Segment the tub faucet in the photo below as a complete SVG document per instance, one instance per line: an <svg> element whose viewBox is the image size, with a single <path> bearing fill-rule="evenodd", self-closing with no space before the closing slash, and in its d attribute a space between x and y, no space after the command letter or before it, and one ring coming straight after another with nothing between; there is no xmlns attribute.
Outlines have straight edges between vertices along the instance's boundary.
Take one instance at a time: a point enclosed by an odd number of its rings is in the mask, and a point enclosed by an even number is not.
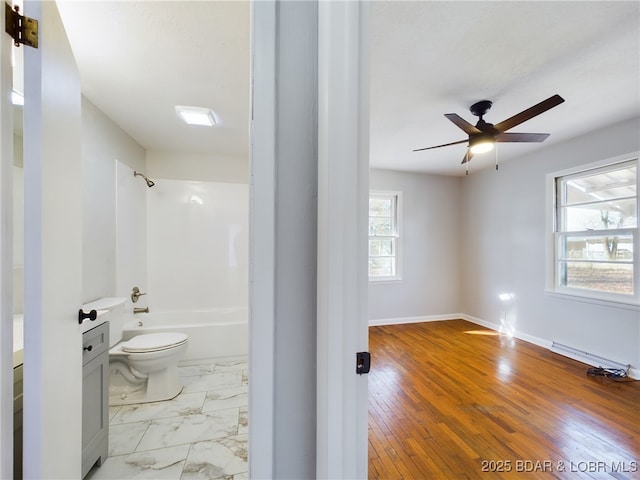
<svg viewBox="0 0 640 480"><path fill-rule="evenodd" d="M143 308L141 307L134 307L133 312L134 314L143 313L149 313L149 308L148 306Z"/></svg>

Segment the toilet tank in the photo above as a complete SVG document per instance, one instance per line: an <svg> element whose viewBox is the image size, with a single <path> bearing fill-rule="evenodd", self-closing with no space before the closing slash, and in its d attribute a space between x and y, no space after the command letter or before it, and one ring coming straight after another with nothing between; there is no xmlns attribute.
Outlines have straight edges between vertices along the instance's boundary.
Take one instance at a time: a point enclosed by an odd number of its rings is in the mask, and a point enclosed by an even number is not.
<svg viewBox="0 0 640 480"><path fill-rule="evenodd" d="M124 321L124 310L126 301L126 297L105 297L83 305L83 310L86 312L93 310L97 310L99 320L105 320L109 321L109 335L110 347L112 347L122 340Z"/></svg>

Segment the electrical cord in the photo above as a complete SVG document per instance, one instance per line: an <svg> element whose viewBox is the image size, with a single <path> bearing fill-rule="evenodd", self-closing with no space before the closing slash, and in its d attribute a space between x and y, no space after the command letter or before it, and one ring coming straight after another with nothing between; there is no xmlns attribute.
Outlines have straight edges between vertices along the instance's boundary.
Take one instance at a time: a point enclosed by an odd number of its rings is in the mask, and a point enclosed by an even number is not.
<svg viewBox="0 0 640 480"><path fill-rule="evenodd" d="M615 381L622 382L628 382L639 381L632 379L628 378L626 370L622 369L609 368L605 368L600 366L587 369L587 375L593 377L605 377Z"/></svg>

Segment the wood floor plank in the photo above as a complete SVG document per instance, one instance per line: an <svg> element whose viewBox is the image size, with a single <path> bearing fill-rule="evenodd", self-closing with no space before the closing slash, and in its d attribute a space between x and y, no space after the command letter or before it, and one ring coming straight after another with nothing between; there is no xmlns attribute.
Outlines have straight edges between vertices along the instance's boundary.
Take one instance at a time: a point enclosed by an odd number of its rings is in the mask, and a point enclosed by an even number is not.
<svg viewBox="0 0 640 480"><path fill-rule="evenodd" d="M369 479L506 479L517 478L548 479L601 478L627 480L640 478L640 382L621 383L586 376L587 366L534 345L505 336L462 320L370 327L372 366L369 383Z"/></svg>

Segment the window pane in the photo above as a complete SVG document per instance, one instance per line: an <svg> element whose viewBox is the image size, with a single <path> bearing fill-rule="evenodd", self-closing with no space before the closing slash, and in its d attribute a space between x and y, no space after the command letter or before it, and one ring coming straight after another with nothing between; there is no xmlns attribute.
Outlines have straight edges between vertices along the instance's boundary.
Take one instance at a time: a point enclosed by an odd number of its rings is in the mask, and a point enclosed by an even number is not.
<svg viewBox="0 0 640 480"><path fill-rule="evenodd" d="M393 213L393 200L390 198L369 198L369 216L372 217L380 216L387 217L392 217Z"/></svg>
<svg viewBox="0 0 640 480"><path fill-rule="evenodd" d="M633 235L607 236L564 236L560 238L560 258L564 260L574 259L575 260L598 260L633 261Z"/></svg>
<svg viewBox="0 0 640 480"><path fill-rule="evenodd" d="M606 171L590 175L584 175L577 178L573 178L567 179L563 182L565 186L565 200L563 203L568 205L588 202L636 196L636 166L634 165L612 170Z"/></svg>
<svg viewBox="0 0 640 480"><path fill-rule="evenodd" d="M373 278L384 279L382 278L396 279L398 272L397 244L399 232L398 217L398 212L400 200L399 194L392 192L379 192L369 194L369 220L368 224L369 230L369 276Z"/></svg>
<svg viewBox="0 0 640 480"><path fill-rule="evenodd" d="M637 241L638 216L637 197L638 171L637 160L556 178L558 212L556 231L562 233L558 236L556 248L557 281L559 286L611 293L634 295L634 264L637 260L634 245Z"/></svg>
<svg viewBox="0 0 640 480"><path fill-rule="evenodd" d="M619 200L578 206L572 206L564 208L563 223L561 231L575 231L600 230L626 228L635 228L637 224L636 198Z"/></svg>
<svg viewBox="0 0 640 480"><path fill-rule="evenodd" d="M375 257L373 258L369 258L369 276L373 277L388 276L395 276L395 259L392 257Z"/></svg>
<svg viewBox="0 0 640 480"><path fill-rule="evenodd" d="M394 240L390 238L382 238L380 239L369 239L369 256L389 256L394 255L394 250L393 246Z"/></svg>
<svg viewBox="0 0 640 480"><path fill-rule="evenodd" d="M385 236L392 235L394 232L391 218L386 218L382 217L378 218L374 217L369 217L369 236L376 236L380 235Z"/></svg>
<svg viewBox="0 0 640 480"><path fill-rule="evenodd" d="M633 265L629 264L599 263L579 262L559 262L561 278L559 284L569 287L601 291L623 294L633 294Z"/></svg>

